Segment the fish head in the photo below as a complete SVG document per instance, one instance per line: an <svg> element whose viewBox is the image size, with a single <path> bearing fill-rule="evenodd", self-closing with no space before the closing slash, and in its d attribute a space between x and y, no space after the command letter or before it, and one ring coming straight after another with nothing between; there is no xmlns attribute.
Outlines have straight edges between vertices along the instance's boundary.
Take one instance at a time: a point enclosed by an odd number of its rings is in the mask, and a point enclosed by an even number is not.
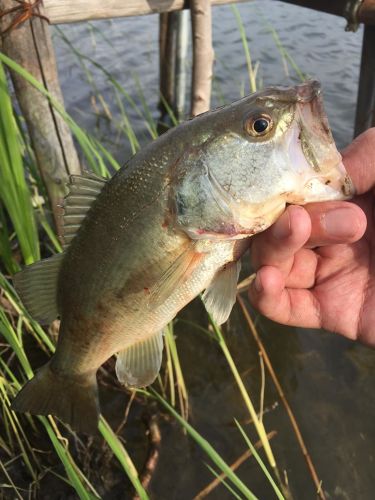
<svg viewBox="0 0 375 500"><path fill-rule="evenodd" d="M272 87L244 98L203 118L210 126L210 131L197 149L200 153L190 154L188 162L190 166L189 172L184 178L177 196L183 209L179 214L179 222L189 227L189 236L202 237L212 236L222 237L231 233L233 238L256 233L269 227L283 211L288 203L303 204L320 201L349 199L354 193L354 187L343 165L341 156L335 145L323 106L320 84L316 81L308 81L293 87ZM186 210L189 200L195 208Z"/></svg>

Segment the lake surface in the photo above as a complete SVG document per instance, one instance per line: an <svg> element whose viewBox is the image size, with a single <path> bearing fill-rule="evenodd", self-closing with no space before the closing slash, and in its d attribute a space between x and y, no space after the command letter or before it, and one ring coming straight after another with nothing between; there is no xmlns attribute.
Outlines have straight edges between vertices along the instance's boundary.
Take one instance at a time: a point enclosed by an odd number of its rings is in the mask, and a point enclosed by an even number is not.
<svg viewBox="0 0 375 500"><path fill-rule="evenodd" d="M375 352L329 333L282 327L257 316L257 326L267 346L273 365L294 412L328 498L373 500L375 488L374 459L375 429ZM298 81L292 67L287 73L267 22L277 31L282 43L301 70L322 82L328 116L339 147L343 147L352 140L361 49L362 31L346 34L344 19L269 0L238 5L247 33L253 62L259 62L258 74L263 85L282 84ZM176 325L177 341L190 397L192 423L231 463L246 449L233 423L233 417L246 422L246 412L225 361L217 346L197 330L181 322ZM158 119L158 16L148 16L66 26L62 29L72 44L85 55L91 57L113 75L134 99L139 102L138 80L154 118ZM122 164L131 155L129 143L113 124L122 117L116 109L115 95L103 73L89 64L93 75L91 85L87 83L84 68L56 31L55 40L61 80L67 109L81 125L101 138ZM162 424L163 438L160 462L151 490L155 498L190 499L213 478L203 463L206 459L177 426ZM236 20L230 6L213 8L215 60L213 105L239 98L249 87L244 53ZM285 412L270 381L267 376L265 398L265 424L268 430L276 429L278 433L272 444L281 469L285 469L295 498L315 498L314 488ZM260 383L258 351L237 306L225 330L231 352L255 401L259 398ZM251 460L239 470L239 475L260 498L273 498L264 478ZM142 145L150 140L144 122L130 106L125 109ZM182 317L206 326L207 318L198 301L182 312ZM95 112L92 106L94 93L103 95L113 115L112 122ZM221 485L209 498L231 498ZM245 428L256 441L251 425ZM97 109L102 109L97 98Z"/></svg>

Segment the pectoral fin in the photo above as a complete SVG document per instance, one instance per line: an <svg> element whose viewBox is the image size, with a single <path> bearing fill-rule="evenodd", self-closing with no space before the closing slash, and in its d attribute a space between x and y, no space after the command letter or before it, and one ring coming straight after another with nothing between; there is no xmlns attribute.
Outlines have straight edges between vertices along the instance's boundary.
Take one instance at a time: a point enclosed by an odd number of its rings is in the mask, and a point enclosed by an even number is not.
<svg viewBox="0 0 375 500"><path fill-rule="evenodd" d="M163 345L162 332L158 332L153 334L146 339L138 342L130 346L118 353L116 364L116 374L120 382L128 387L133 388L143 387L151 384L157 376L161 366Z"/></svg>
<svg viewBox="0 0 375 500"><path fill-rule="evenodd" d="M207 311L211 314L213 318L219 325L227 321L234 304L236 301L237 283L241 267L241 262L237 261L226 265L225 268L217 273L210 285L203 294L202 299L205 305Z"/></svg>
<svg viewBox="0 0 375 500"><path fill-rule="evenodd" d="M192 241L176 260L172 263L166 271L162 274L160 278L150 290L150 294L148 303L150 307L156 307L164 303L181 284L190 276L192 272L203 257L203 254L196 251L197 241Z"/></svg>

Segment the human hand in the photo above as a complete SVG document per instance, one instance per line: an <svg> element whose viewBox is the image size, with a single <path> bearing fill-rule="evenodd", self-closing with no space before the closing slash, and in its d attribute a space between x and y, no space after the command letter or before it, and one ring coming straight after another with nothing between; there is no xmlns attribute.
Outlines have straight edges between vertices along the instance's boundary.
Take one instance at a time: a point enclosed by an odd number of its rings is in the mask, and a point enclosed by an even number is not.
<svg viewBox="0 0 375 500"><path fill-rule="evenodd" d="M249 291L250 302L265 316L282 324L312 328L323 328L354 340L359 340L375 347L375 137L375 127L360 135L343 153L343 161L358 193L351 202L327 202L310 204L304 207L290 206L271 228L253 238L251 249L252 263L257 273Z"/></svg>

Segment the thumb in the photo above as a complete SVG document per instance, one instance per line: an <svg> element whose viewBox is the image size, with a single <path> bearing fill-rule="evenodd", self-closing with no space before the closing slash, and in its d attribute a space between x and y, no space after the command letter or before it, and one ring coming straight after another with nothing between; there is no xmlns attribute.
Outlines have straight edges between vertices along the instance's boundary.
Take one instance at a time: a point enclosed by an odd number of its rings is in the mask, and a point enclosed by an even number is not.
<svg viewBox="0 0 375 500"><path fill-rule="evenodd" d="M333 201L329 202L316 203L304 206L309 215L311 220L311 230L310 237L306 245L308 247L312 247L340 243L350 243L359 240L363 235L366 229L367 223L366 215L359 206L350 202L340 202Z"/></svg>

